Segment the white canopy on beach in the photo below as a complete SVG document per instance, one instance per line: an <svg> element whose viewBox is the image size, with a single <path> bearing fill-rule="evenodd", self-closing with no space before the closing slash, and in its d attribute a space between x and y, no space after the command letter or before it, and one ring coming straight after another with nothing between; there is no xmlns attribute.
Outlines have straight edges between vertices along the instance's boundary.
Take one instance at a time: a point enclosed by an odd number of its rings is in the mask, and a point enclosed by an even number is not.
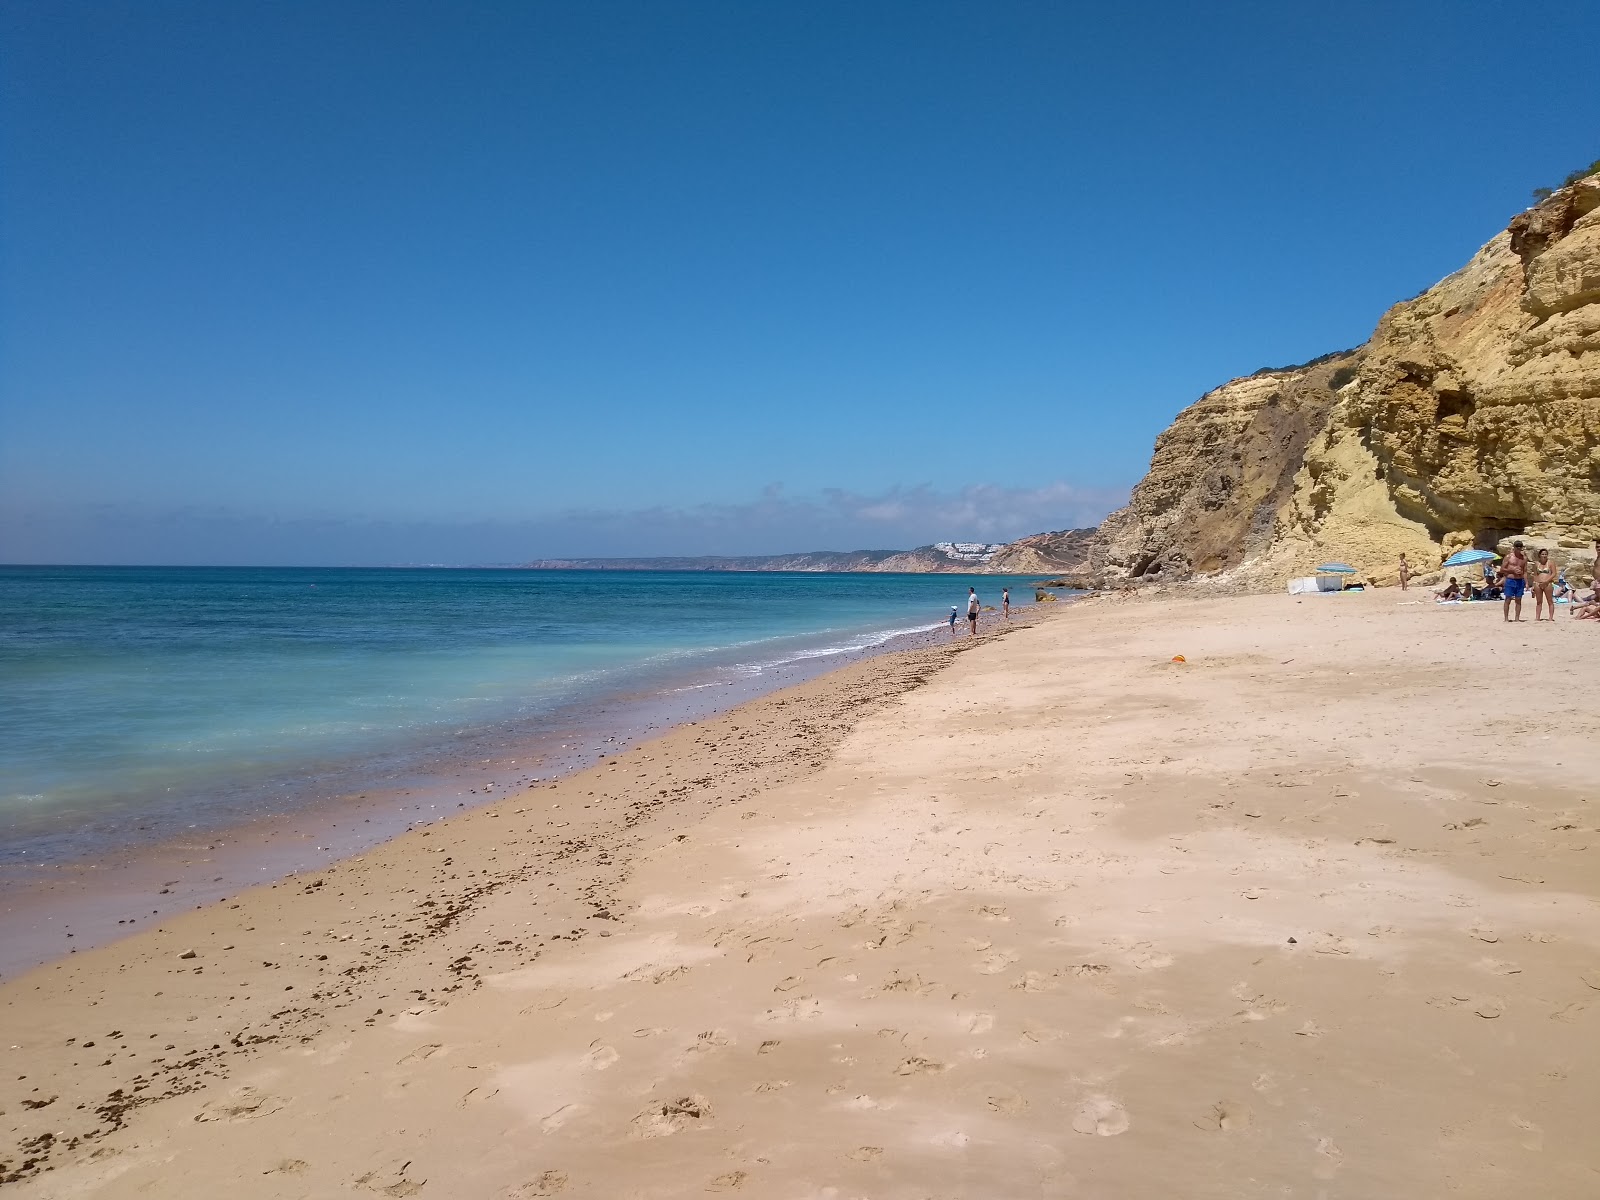
<svg viewBox="0 0 1600 1200"><path fill-rule="evenodd" d="M1338 576L1330 575L1296 578L1289 581L1287 589L1290 594L1307 594L1323 592L1335 593L1342 590L1342 581Z"/></svg>

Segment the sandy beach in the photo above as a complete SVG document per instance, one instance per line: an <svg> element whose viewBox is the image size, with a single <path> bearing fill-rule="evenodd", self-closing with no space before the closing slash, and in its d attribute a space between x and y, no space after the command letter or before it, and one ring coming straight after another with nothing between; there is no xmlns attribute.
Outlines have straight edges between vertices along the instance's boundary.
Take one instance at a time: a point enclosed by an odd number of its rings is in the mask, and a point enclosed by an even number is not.
<svg viewBox="0 0 1600 1200"><path fill-rule="evenodd" d="M767 1197L1590 1197L1600 1193L1600 823L1588 797L1600 766L1600 719L1578 685L1600 669L1600 642L1589 624L1503 625L1498 604L1439 608L1418 591L1343 596L1101 600L1065 606L1013 631L869 660L666 734L581 772L275 885L247 891L116 943L42 967L0 988L8 1069L0 1095L0 1171L18 1197L672 1197L722 1193Z"/></svg>

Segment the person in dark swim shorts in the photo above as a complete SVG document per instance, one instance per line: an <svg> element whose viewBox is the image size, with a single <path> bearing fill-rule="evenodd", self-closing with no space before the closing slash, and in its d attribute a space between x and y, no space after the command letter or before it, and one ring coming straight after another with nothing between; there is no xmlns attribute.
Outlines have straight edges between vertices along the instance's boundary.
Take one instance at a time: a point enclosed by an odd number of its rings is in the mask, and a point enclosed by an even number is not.
<svg viewBox="0 0 1600 1200"><path fill-rule="evenodd" d="M1522 621L1521 612L1522 599L1525 591L1528 560L1521 541L1516 539L1510 552L1503 558L1498 572L1502 589L1504 619L1508 622L1512 620L1512 606L1515 601L1516 622Z"/></svg>

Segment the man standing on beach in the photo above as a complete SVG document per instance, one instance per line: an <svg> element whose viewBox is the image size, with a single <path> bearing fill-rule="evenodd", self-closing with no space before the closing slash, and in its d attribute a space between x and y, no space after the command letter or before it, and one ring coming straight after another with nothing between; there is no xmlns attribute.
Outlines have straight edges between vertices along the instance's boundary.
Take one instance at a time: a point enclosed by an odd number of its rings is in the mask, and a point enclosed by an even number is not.
<svg viewBox="0 0 1600 1200"><path fill-rule="evenodd" d="M1505 621L1510 622L1512 604L1515 600L1516 622L1522 622L1521 607L1524 593L1528 560L1521 540L1515 540L1511 550L1502 561L1499 572L1503 590L1503 615Z"/></svg>
<svg viewBox="0 0 1600 1200"><path fill-rule="evenodd" d="M969 594L967 608L967 617L969 624L969 637L975 637L980 609L980 602L974 587L969 587Z"/></svg>

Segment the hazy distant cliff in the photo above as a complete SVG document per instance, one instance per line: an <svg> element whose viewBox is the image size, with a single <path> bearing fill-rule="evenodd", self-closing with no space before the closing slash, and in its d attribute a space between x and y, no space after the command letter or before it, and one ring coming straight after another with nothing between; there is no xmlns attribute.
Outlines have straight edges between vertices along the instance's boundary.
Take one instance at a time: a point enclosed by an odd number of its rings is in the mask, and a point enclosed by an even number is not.
<svg viewBox="0 0 1600 1200"><path fill-rule="evenodd" d="M1008 548L999 544L977 543L939 543L908 550L855 551L851 552L819 551L776 555L565 559L545 559L522 564L527 569L732 571L867 572L896 573L985 573L998 569L990 565L995 553Z"/></svg>
<svg viewBox="0 0 1600 1200"><path fill-rule="evenodd" d="M1512 536L1555 549L1564 561L1592 561L1591 539L1600 534L1600 176L1566 186L1516 219L1457 273L1385 314L1366 345L1301 367L1263 372L1230 382L1185 409L1157 440L1149 471L1126 506L1104 521L1089 550L1090 570L1105 583L1204 578L1215 586L1239 589L1274 587L1330 558L1344 559L1380 581L1393 578L1400 551L1420 569L1434 569L1443 555L1468 545L1492 546Z"/></svg>

